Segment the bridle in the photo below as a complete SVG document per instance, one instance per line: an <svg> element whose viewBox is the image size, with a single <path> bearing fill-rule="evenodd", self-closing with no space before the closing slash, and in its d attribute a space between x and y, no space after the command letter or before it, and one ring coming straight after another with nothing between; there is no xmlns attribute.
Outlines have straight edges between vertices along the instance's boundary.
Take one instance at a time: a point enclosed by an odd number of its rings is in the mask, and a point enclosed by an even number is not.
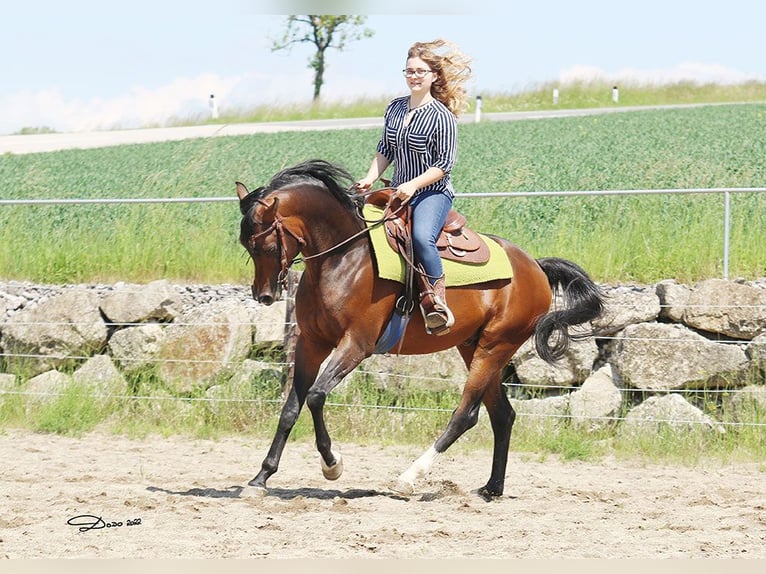
<svg viewBox="0 0 766 574"><path fill-rule="evenodd" d="M286 235L291 236L299 245L298 254L305 247L306 243L305 239L286 225L282 216L275 212L273 221L268 228L250 236L248 243L249 251L253 249L256 241L276 233L281 268L277 280L283 290L287 289L289 271L292 265L326 255L370 232L372 228L381 225L398 214L407 204L403 204L394 211L390 211L388 205L379 220L369 221L364 219L360 208L358 216L365 224L363 229L340 242L325 250L312 255L298 257L288 260L287 251ZM256 199L257 203L265 207L272 206L261 199ZM258 299L255 290L255 283L251 287L254 298ZM366 192L359 197L364 197L374 192Z"/></svg>

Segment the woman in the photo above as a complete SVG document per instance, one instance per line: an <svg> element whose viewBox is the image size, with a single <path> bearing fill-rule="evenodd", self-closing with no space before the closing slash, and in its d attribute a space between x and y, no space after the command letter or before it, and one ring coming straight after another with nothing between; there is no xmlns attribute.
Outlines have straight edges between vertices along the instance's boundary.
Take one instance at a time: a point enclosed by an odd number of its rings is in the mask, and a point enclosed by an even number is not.
<svg viewBox="0 0 766 574"><path fill-rule="evenodd" d="M418 42L412 45L408 52L404 74L411 94L393 99L385 109L383 133L367 175L356 183L361 191L369 190L390 164L395 164L391 184L396 190L394 196L404 203L409 201L412 209L412 233L414 254L428 281L422 281L420 304L428 334L446 334L454 323L454 316L446 304L445 281L441 259L436 248L436 241L452 205L454 194L450 173L455 162L457 147L457 118L466 105L466 93L463 85L471 75L470 59L450 42L439 39L431 42Z"/></svg>

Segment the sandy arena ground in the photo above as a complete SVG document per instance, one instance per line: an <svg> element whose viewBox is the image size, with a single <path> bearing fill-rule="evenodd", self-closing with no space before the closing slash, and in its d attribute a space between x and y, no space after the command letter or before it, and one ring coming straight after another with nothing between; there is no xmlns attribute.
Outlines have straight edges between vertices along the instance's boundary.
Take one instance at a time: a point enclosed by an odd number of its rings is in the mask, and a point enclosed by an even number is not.
<svg viewBox="0 0 766 574"><path fill-rule="evenodd" d="M234 437L216 441L155 437L139 440L93 433L78 439L11 430L0 435L0 558L658 558L766 558L766 473L763 465L693 468L648 465L612 460L597 463L567 462L511 453L505 496L488 504L474 493L488 478L491 454L486 450L466 456L447 452L409 500L392 493L387 486L425 448L337 445L344 456L345 473L337 482L324 481L312 442L289 442L279 472L270 479L268 496L253 496L245 483L254 476L269 444ZM102 527L80 532L84 524L99 519Z"/></svg>

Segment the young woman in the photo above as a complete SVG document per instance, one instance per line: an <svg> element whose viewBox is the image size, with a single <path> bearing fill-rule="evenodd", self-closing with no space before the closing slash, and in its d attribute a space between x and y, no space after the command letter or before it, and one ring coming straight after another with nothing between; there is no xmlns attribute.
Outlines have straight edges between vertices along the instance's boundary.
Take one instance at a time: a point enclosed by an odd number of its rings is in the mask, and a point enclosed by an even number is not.
<svg viewBox="0 0 766 574"><path fill-rule="evenodd" d="M411 205L414 254L428 281L422 281L420 304L428 333L440 335L447 333L454 322L454 316L446 304L445 279L441 260L436 247L436 241L452 204L454 193L450 174L455 161L457 149L457 118L466 106L466 92L463 85L471 76L470 59L453 44L441 38L431 42L416 42L408 51L404 75L411 94L393 99L385 109L383 133L367 175L356 183L362 192L368 190L390 164L394 164L391 186L396 188L395 197Z"/></svg>

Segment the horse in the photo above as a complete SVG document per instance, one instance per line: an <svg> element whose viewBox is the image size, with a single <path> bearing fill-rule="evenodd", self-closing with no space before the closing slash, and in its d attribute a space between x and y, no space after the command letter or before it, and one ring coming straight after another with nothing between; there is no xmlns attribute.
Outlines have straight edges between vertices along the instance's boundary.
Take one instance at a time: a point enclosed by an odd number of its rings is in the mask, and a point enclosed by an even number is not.
<svg viewBox="0 0 766 574"><path fill-rule="evenodd" d="M377 276L366 222L360 212L365 200L345 167L322 160L308 160L276 173L268 184L251 191L241 182L235 182L242 216L239 239L255 265L252 298L267 306L281 298L290 266L300 255L304 268L295 293L295 315L298 328L294 352L293 382L282 408L273 442L256 476L248 484L267 494L267 480L276 472L289 435L305 403L310 410L323 474L327 480L338 480L343 470L342 456L333 449L322 411L328 394L366 358L372 355L404 288L399 282ZM428 354L456 347L469 371L460 400L441 436L395 480L390 488L399 495L410 496L440 455L477 422L482 403L489 415L494 439L491 471L487 483L476 493L487 501L503 495L511 432L516 415L501 383L501 373L520 346L533 335L539 357L553 364L565 354L571 340L584 336L569 329L600 316L605 306L602 291L577 264L558 257L535 259L507 240L492 235L512 264L513 277L460 287L447 287L447 300L456 322L444 336L427 335L423 318L414 312L394 353L401 355ZM556 290L565 295L563 308L550 308Z"/></svg>

